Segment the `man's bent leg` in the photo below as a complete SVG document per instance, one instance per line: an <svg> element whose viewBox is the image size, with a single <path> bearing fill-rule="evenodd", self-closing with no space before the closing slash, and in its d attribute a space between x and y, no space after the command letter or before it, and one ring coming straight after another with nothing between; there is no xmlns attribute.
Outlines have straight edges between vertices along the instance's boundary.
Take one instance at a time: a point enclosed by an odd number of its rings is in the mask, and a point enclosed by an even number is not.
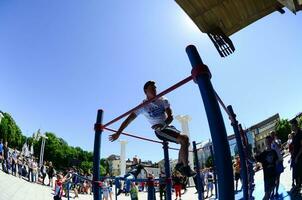
<svg viewBox="0 0 302 200"><path fill-rule="evenodd" d="M179 135L179 137L177 139L179 142L181 146L179 153L179 161L181 161L182 162L184 166L178 171L180 171L182 175L189 177L196 175L196 172L192 170L188 164L188 157L189 149L188 151L189 145L189 140L188 136L184 135Z"/></svg>
<svg viewBox="0 0 302 200"><path fill-rule="evenodd" d="M189 140L188 136L184 135L179 135L177 139L177 140L180 144L181 146L179 152L179 156L178 158L179 162L183 163L184 166L188 166L188 156Z"/></svg>

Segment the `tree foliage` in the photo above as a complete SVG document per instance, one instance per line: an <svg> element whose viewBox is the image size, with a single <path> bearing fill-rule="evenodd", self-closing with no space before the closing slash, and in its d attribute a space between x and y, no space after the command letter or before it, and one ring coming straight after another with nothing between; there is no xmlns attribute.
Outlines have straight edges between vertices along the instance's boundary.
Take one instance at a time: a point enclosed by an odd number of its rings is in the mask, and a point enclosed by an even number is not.
<svg viewBox="0 0 302 200"><path fill-rule="evenodd" d="M281 141L282 143L286 142L288 138L288 134L292 133L291 132L291 127L290 122L286 119L280 119L277 124L276 127L276 132L278 137Z"/></svg>
<svg viewBox="0 0 302 200"><path fill-rule="evenodd" d="M301 129L302 129L302 116L301 116L296 120L298 120L298 124Z"/></svg>
<svg viewBox="0 0 302 200"><path fill-rule="evenodd" d="M11 147L20 149L25 141L26 141L26 137L22 135L22 133L20 129L12 117L7 113L2 113L3 115L3 117L0 124L0 139L3 139L3 141L7 141Z"/></svg>
<svg viewBox="0 0 302 200"><path fill-rule="evenodd" d="M205 164L205 165L207 168L212 167L214 166L213 161L213 157L211 156L209 156L206 161Z"/></svg>
<svg viewBox="0 0 302 200"><path fill-rule="evenodd" d="M54 164L55 168L60 170L66 169L71 167L75 167L79 169L84 173L88 173L92 171L93 165L93 153L91 152L85 151L79 147L75 147L69 146L67 142L63 139L56 136L55 133L49 132L44 133L48 138L45 143L44 156L44 161L50 161ZM40 152L41 146L41 139L37 141L32 137L27 137L22 134L21 129L17 125L13 118L7 113L3 113L3 117L0 124L0 139L3 139L3 141L8 141L8 144L11 148L15 147L19 150L21 150L24 143L27 142L28 145L33 145L34 149L34 156L39 159ZM100 162L101 165L100 168L101 175L105 175L109 170L109 164L105 159L101 159Z"/></svg>

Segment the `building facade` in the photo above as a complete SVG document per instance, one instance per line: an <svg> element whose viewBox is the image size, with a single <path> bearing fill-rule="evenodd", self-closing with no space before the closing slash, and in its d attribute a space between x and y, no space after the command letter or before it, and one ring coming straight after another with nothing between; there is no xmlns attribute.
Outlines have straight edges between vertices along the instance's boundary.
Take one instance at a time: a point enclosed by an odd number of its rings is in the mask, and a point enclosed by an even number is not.
<svg viewBox="0 0 302 200"><path fill-rule="evenodd" d="M266 147L265 142L265 137L269 135L271 131L275 131L277 124L280 119L280 117L278 113L274 115L258 123L259 124L254 125L247 129L247 133L248 139L253 140L254 138L253 153L258 153L264 151Z"/></svg>
<svg viewBox="0 0 302 200"><path fill-rule="evenodd" d="M120 174L120 164L121 164L120 160L120 156L116 155L112 154L114 155L110 155L107 159L109 166L109 170L110 176L119 176Z"/></svg>

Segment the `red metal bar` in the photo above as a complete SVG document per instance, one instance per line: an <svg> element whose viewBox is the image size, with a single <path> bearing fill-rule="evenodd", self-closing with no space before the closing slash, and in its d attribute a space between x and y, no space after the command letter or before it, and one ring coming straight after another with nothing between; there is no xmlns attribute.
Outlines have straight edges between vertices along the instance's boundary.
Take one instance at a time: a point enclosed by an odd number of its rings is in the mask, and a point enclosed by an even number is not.
<svg viewBox="0 0 302 200"><path fill-rule="evenodd" d="M232 123L236 121L235 120L225 105L219 96L216 91L214 91L216 96L217 100L222 107L224 109Z"/></svg>
<svg viewBox="0 0 302 200"><path fill-rule="evenodd" d="M151 99L140 104L132 109L121 115L112 120L107 123L103 125L103 129L104 128L116 122L126 116L130 114L134 111L140 108L141 108L146 105L155 100L172 91L185 84L193 79L193 76L191 75L186 78L172 86L158 94L157 96Z"/></svg>
<svg viewBox="0 0 302 200"><path fill-rule="evenodd" d="M161 141L158 141L150 139L143 137L138 136L131 134L123 132L122 133L122 134L127 136L143 140L152 142L157 143L163 144L162 143ZM116 132L118 131L108 128L104 128L104 129L115 133Z"/></svg>
<svg viewBox="0 0 302 200"><path fill-rule="evenodd" d="M143 137L138 136L131 134L123 132L122 133L122 134L127 136L143 140L152 142L156 143L163 144L163 142L155 140L150 139ZM115 132L113 133L117 132L116 130L108 128L104 128L104 129L109 131L111 132ZM174 150L179 150L181 149L169 147L169 149ZM198 150L201 149L200 147ZM192 152L194 151L189 151Z"/></svg>

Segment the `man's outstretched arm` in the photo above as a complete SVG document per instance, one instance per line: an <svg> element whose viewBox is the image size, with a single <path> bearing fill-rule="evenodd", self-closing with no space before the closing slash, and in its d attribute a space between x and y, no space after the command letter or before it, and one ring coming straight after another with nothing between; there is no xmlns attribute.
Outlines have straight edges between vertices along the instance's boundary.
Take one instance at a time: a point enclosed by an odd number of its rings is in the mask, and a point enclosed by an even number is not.
<svg viewBox="0 0 302 200"><path fill-rule="evenodd" d="M123 130L134 120L137 116L133 111L124 121L121 125L117 132L109 136L109 140L112 142L118 139Z"/></svg>

